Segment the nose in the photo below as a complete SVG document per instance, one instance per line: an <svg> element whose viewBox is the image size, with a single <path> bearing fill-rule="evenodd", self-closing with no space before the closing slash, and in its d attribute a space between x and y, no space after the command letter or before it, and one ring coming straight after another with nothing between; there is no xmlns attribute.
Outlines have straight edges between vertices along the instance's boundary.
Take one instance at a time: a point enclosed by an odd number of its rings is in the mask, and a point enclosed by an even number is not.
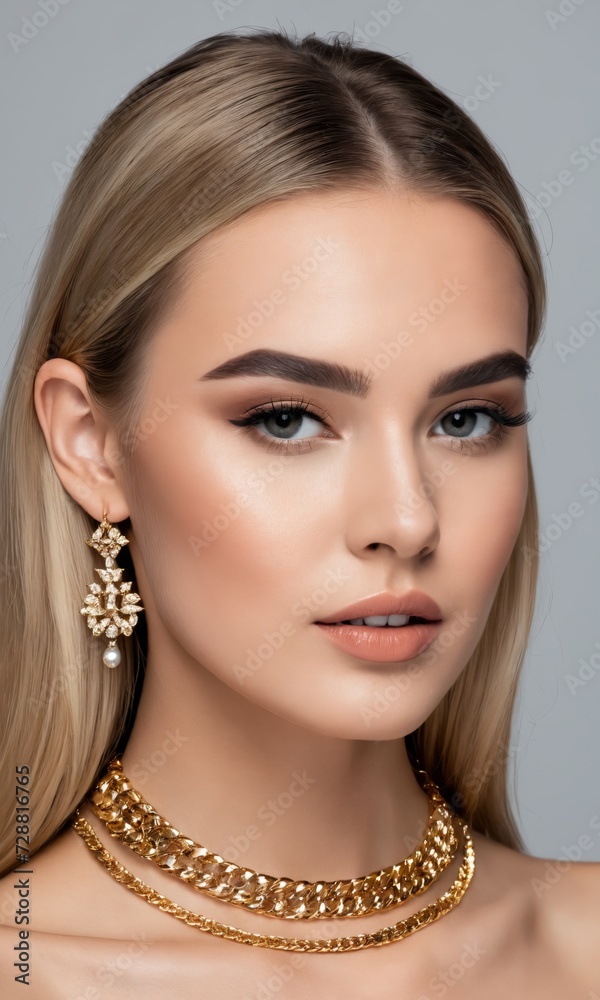
<svg viewBox="0 0 600 1000"><path fill-rule="evenodd" d="M368 553L386 548L404 560L421 559L433 552L439 543L440 535L438 490L423 475L422 460L408 435L402 437L397 429L366 441L349 456L350 467L345 494L346 514L346 539L348 547L359 557L364 558Z"/></svg>

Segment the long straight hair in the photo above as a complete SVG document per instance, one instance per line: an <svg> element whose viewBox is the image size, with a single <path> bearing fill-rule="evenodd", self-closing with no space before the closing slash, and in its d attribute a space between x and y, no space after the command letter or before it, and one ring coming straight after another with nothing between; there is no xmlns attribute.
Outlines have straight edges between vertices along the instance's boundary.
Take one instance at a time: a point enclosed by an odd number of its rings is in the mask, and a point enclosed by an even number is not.
<svg viewBox="0 0 600 1000"><path fill-rule="evenodd" d="M528 355L538 340L545 309L543 262L521 195L500 155L461 107L403 60L359 46L341 33L328 42L312 34L298 39L282 31L224 32L200 41L137 85L100 125L72 173L40 259L0 414L0 606L2 610L0 732L1 874L14 867L14 768L25 763L32 771L31 853L36 851L63 827L128 731L143 678L148 639L142 619L123 647L119 670L104 669L101 646L78 611L94 574L95 554L84 542L98 525L64 489L54 469L34 408L33 387L38 368L50 357L67 358L83 368L92 399L113 419L126 462L144 400L147 348L160 320L182 289L188 250L218 229L256 207L299 194L347 188L382 189L448 196L477 207L516 252L528 298ZM478 645L459 678L427 720L407 740L407 747L474 828L505 844L523 849L507 795L508 738L515 692L533 615L537 574L537 511L529 452L529 485L523 523ZM134 568L125 548L119 557L136 589Z"/></svg>

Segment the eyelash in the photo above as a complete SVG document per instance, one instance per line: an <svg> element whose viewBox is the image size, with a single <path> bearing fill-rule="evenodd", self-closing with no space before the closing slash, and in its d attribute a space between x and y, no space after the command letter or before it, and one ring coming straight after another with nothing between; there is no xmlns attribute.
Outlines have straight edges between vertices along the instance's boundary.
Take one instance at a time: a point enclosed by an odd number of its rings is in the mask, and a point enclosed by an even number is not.
<svg viewBox="0 0 600 1000"><path fill-rule="evenodd" d="M252 409L242 419L230 421L236 426L247 429L267 449L286 453L311 451L315 441L322 440L318 438L304 438L299 440L270 438L255 429L261 423L268 417L281 412L289 412L295 416L301 413L313 418L327 427L329 416L326 412L308 401L298 400L280 401L270 400L269 406L259 406ZM484 413L492 417L495 423L494 430L476 438L454 438L449 435L433 435L437 437L447 437L456 444L450 446L462 452L489 452L500 445L506 434L506 428L524 425L532 418L533 413L527 410L512 415L502 404L495 403L490 406L459 406L447 411L435 422L440 422L452 413Z"/></svg>

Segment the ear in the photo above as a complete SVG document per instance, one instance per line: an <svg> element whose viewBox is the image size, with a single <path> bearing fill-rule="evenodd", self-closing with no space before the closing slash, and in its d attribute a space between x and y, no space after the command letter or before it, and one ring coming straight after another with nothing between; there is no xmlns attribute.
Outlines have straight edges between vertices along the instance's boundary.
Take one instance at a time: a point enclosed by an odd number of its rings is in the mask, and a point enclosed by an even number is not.
<svg viewBox="0 0 600 1000"><path fill-rule="evenodd" d="M84 371L80 366L66 359L54 358L43 363L36 376L34 387L34 403L38 419L56 472L65 490L96 520L101 521L105 509L111 522L121 522L130 516L126 498L113 470L119 463L119 453L114 433L90 397Z"/></svg>

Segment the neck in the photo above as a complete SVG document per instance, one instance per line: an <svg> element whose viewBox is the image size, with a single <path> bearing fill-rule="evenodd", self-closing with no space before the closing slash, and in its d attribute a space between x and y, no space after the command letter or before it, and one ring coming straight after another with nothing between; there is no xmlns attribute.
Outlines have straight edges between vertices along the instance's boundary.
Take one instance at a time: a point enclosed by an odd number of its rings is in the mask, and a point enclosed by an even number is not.
<svg viewBox="0 0 600 1000"><path fill-rule="evenodd" d="M346 740L309 731L272 713L229 688L208 671L193 665L193 669L158 670L156 659L149 657L138 712L122 759L124 772L138 792L180 832L228 860L267 874L312 880L356 877L393 864L411 852L422 835L428 814L428 799L416 780L406 752L404 740Z"/></svg>

